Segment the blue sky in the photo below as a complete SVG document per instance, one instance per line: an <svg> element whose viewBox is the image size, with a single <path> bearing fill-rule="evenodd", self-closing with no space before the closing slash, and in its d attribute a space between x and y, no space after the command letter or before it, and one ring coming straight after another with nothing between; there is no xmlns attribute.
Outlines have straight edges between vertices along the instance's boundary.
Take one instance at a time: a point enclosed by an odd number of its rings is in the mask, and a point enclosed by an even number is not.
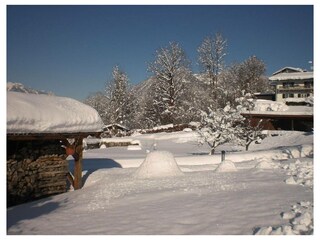
<svg viewBox="0 0 320 240"><path fill-rule="evenodd" d="M85 99L89 94L98 91L103 91L107 80L111 78L112 67L117 64L128 74L131 84L136 84L148 78L150 74L147 70L148 62L152 61L156 50L172 41L178 42L185 51L192 64L193 71L198 73L199 67L197 63L197 48L205 36L221 32L228 42L226 64L243 61L250 56L255 55L266 63L268 75L285 66L290 66L310 69L309 61L313 59L313 6L268 5L252 6L248 5L234 6L212 5L206 6L101 6L31 6L7 6L7 81L18 82L35 89L51 91L60 96L66 96L81 100Z"/></svg>

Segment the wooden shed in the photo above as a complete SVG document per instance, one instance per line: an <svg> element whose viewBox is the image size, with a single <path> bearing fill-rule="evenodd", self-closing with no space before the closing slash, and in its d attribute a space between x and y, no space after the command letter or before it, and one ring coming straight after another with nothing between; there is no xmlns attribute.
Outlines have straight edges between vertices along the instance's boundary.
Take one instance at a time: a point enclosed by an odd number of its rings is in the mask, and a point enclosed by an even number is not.
<svg viewBox="0 0 320 240"><path fill-rule="evenodd" d="M67 182L68 180L75 190L82 188L82 176L83 138L90 136L98 136L102 131L103 124L97 112L92 108L73 99L68 98L51 96L8 92L7 97L7 206L10 206L67 191ZM73 171L69 171L67 157L71 154L75 162Z"/></svg>

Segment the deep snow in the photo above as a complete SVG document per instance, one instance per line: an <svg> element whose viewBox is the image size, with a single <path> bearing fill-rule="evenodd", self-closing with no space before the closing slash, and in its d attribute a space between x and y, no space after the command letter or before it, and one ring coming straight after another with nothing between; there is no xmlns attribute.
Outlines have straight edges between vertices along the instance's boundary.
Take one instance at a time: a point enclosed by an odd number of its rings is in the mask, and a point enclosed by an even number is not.
<svg viewBox="0 0 320 240"><path fill-rule="evenodd" d="M219 146L215 156L207 155L209 149L205 146L198 146L195 132L180 132L176 133L137 135L130 138L139 141L142 149L133 151L125 147L88 150L84 153L84 186L81 190L73 191L14 207L8 209L8 234L201 234L287 234L309 234L313 232L313 134L300 132L281 132L280 136L270 136L264 139L261 144L252 145L249 152L243 152L243 148L230 145ZM135 178L134 176L142 162L146 159L147 152L170 151L183 173L179 176L148 178ZM221 172L215 171L220 163L220 150L227 150L226 163L231 161L237 171ZM295 182L288 183L289 178L293 178ZM157 167L162 168L163 164L159 163ZM286 213L294 212L291 217ZM70 161L71 168L74 161Z"/></svg>

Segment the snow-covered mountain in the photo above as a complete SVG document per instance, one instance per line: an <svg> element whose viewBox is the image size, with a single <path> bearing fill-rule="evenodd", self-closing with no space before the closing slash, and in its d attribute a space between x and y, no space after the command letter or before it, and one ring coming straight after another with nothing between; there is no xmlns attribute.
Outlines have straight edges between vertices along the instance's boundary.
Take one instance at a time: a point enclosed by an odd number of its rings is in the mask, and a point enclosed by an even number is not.
<svg viewBox="0 0 320 240"><path fill-rule="evenodd" d="M29 87L24 86L22 83L17 83L7 82L7 91L18 92L33 94L42 94L49 95L53 95L55 94L51 92L47 92L43 90L36 90Z"/></svg>

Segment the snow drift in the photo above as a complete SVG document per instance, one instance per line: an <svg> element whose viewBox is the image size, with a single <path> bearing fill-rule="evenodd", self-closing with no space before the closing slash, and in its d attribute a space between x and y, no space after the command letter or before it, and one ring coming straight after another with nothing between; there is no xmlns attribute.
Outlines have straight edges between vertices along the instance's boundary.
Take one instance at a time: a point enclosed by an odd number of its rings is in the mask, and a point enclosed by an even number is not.
<svg viewBox="0 0 320 240"><path fill-rule="evenodd" d="M173 154L167 151L155 151L149 153L144 161L134 174L135 179L136 178L147 178L166 177L179 176L183 175L182 171L180 169L177 164Z"/></svg>

